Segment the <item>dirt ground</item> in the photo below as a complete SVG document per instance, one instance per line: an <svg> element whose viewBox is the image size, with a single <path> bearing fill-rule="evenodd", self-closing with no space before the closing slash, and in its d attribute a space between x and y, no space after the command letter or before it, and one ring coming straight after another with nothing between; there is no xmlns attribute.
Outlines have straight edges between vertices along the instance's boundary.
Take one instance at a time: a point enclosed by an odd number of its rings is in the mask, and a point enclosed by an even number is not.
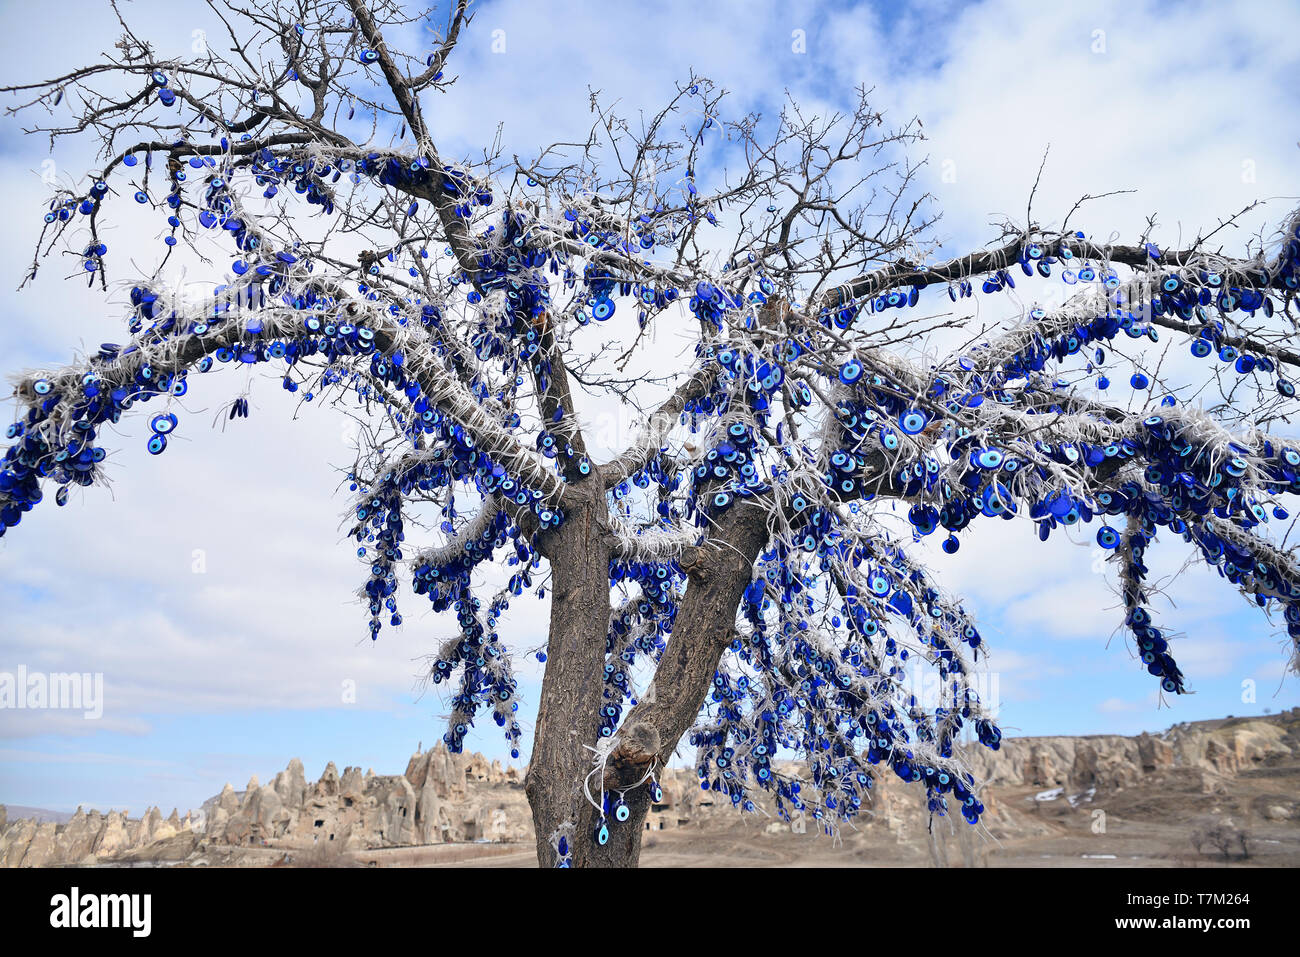
<svg viewBox="0 0 1300 957"><path fill-rule="evenodd" d="M1291 823L1250 829L1247 858L1234 851L1226 861L1219 852L1205 846L1199 854L1192 846L1187 825L1128 820L1108 814L1105 833L1093 834L1091 813L1066 806L1039 811L1051 832L1043 836L1013 838L975 831L963 823L949 833L947 823L938 821L933 849L928 836L907 843L876 839L867 833L851 834L840 842L815 834L772 833L759 826L738 821L728 826L688 827L649 836L640 863L645 867L935 867L1185 867L1300 866L1300 829ZM376 850L356 856L359 866L533 867L536 859L533 845L449 845Z"/></svg>
<svg viewBox="0 0 1300 957"><path fill-rule="evenodd" d="M1166 772L1146 786L1081 797L1073 805L1064 793L1046 801L1038 788L996 789L1001 823L988 830L938 818L928 833L921 824L898 836L874 824L859 832L847 832L839 843L820 835L790 833L740 821L726 825L658 832L650 836L642 856L643 867L811 866L1024 867L1183 867L1300 866L1300 820L1270 820L1265 814L1270 806L1294 806L1300 767L1250 769L1206 793L1199 775ZM1222 821L1246 838L1245 855L1235 840L1228 848L1228 857L1203 837L1197 849L1195 835Z"/></svg>

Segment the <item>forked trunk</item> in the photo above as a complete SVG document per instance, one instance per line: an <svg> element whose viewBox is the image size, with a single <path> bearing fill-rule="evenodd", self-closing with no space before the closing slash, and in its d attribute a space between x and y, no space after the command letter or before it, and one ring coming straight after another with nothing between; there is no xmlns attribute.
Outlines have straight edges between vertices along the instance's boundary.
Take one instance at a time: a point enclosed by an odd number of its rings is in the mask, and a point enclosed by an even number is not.
<svg viewBox="0 0 1300 957"><path fill-rule="evenodd" d="M558 861L552 838L563 832L572 867L637 867L646 818L651 805L651 788L641 781L652 758L664 767L703 705L721 656L734 637L734 614L768 534L760 512L739 504L721 518L707 549L698 549L682 560L690 580L655 679L655 694L640 702L623 720L619 746L607 764L604 784L611 793L620 793L631 814L621 823L611 813L604 822L582 787L592 768L592 747L598 741L609 611L608 546L602 496L569 517L546 544L554 578L547 666L526 789L534 817L539 865L552 868ZM603 823L608 830L609 840L602 846L594 837ZM602 782L591 777L591 795L599 802Z"/></svg>

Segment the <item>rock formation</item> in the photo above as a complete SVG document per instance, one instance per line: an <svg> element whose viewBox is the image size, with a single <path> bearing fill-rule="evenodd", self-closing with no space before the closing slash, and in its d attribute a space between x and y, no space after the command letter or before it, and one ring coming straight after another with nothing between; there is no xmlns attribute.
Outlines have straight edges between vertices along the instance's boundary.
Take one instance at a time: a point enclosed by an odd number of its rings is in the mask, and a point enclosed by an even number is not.
<svg viewBox="0 0 1300 957"><path fill-rule="evenodd" d="M442 744L428 751L412 755L404 775L379 775L349 766L341 774L331 761L313 784L305 781L301 760L294 759L269 787L251 782L241 797L229 786L204 806L210 808L200 846L264 846L291 849L337 843L345 850L483 840L512 841L531 840L531 816L523 794L521 773L475 754L454 756Z"/></svg>
<svg viewBox="0 0 1300 957"><path fill-rule="evenodd" d="M182 822L176 810L165 820L158 808L148 808L139 819L129 819L125 812L111 811L105 815L96 810L86 811L81 807L65 824L24 819L7 822L0 832L0 865L11 867L31 867L92 864L126 858L138 853L152 850L153 856L179 860L192 849L198 837L189 814Z"/></svg>
<svg viewBox="0 0 1300 957"><path fill-rule="evenodd" d="M532 819L523 790L524 769L506 768L477 754L453 754L441 745L412 755L403 774L379 775L350 766L341 773L331 761L316 781L307 782L302 762L295 758L265 786L254 776L241 793L228 784L197 813L162 815L160 808L149 808L136 820L119 811L78 810L66 824L9 818L0 804L0 866L29 867L139 860L196 861L215 853L229 861L270 862L262 850L353 852L376 848L467 842L532 842ZM1209 795L1221 793L1224 782L1243 774L1272 774L1280 765L1300 763L1300 708L1271 717L1227 719L1177 725L1160 735L1006 738L997 753L975 745L960 752L971 770L984 783L985 823L995 830L1013 822L997 795L1012 789L1041 789L1043 799L1091 800L1091 794L1144 786L1156 793L1175 785ZM650 810L645 826L649 833L689 826L714 827L738 819L729 801L701 789L691 768L674 768L662 773L663 799ZM894 842L928 840L924 794L887 773L877 776L870 816L860 826L886 834ZM1300 802L1269 798L1257 811L1268 821L1300 821ZM815 821L782 822L772 818L767 827L814 831ZM1022 814L1014 823L1021 828L1032 826Z"/></svg>
<svg viewBox="0 0 1300 957"><path fill-rule="evenodd" d="M1073 789L1131 787L1146 775L1175 767L1203 771L1230 777L1264 761L1293 753L1285 725L1300 719L1300 708L1273 718L1232 719L1176 725L1159 736L1144 733L1136 737L1105 735L1072 737L1006 738L997 753L983 748L968 749L964 756L976 777L991 785Z"/></svg>

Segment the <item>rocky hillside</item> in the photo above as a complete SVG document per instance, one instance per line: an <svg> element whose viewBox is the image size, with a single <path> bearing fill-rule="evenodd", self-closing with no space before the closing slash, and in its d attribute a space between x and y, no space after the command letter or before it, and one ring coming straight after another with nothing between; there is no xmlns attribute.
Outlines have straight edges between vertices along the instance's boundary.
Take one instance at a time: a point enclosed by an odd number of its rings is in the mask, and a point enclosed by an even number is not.
<svg viewBox="0 0 1300 957"><path fill-rule="evenodd" d="M163 818L158 808L151 808L139 819L128 819L124 812L112 811L103 815L97 810L86 812L80 808L65 825L26 817L8 822L6 810L0 805L0 862L7 867L35 867L108 861L128 858L136 852L173 843L191 842L195 831L193 818L188 812L183 820L174 808L169 817Z"/></svg>
<svg viewBox="0 0 1300 957"><path fill-rule="evenodd" d="M490 843L528 847L534 836L519 769L506 769L477 755L452 755L442 745L411 757L403 775L381 775L347 766L341 775L331 762L317 781L307 782L301 761L295 759L266 786L253 779L242 792L228 784L197 813L163 818L155 807L136 820L120 812L79 811L65 824L24 819L8 821L0 806L0 861L11 868L67 864L162 862L265 864L312 861L326 863L386 849ZM1277 715L1180 724L1159 735L1007 738L998 753L975 747L965 755L974 773L984 781L985 823L995 841L1045 840L1068 826L1072 810L1086 823L1103 805L1113 814L1140 819L1146 813L1166 824L1181 815L1188 831L1230 808L1238 819L1249 818L1300 831L1300 708ZM885 774L875 786L872 812L852 840L899 847L946 864L948 851L937 843L920 792ZM654 806L646 825L648 841L686 829L694 833L731 833L739 818L730 806L714 807L712 794L700 790L690 769L674 769L663 775L664 801ZM761 833L815 831L798 820L791 825L765 817ZM956 852L971 857L971 843L966 838Z"/></svg>
<svg viewBox="0 0 1300 957"><path fill-rule="evenodd" d="M296 758L268 784L261 785L255 775L242 792L228 784L197 811L164 819L154 807L137 820L128 819L123 812L78 811L66 825L21 818L7 823L5 809L0 805L0 862L11 868L77 864L177 861L211 854L222 861L237 858L236 850L274 848L317 851L322 856L367 848L467 842L532 840L531 816L522 789L522 771L487 762L480 754L453 755L442 746L412 756L403 775L381 775L347 766L341 775L331 761L316 782L307 782L302 762Z"/></svg>
<svg viewBox="0 0 1300 957"><path fill-rule="evenodd" d="M1231 718L1176 725L1160 735L1144 733L1136 737L1108 735L1071 737L1007 738L997 753L978 747L966 755L972 771L991 785L1081 788L1133 787L1148 775L1172 768L1194 769L1225 777L1234 777L1242 772L1295 756L1300 708L1271 717Z"/></svg>

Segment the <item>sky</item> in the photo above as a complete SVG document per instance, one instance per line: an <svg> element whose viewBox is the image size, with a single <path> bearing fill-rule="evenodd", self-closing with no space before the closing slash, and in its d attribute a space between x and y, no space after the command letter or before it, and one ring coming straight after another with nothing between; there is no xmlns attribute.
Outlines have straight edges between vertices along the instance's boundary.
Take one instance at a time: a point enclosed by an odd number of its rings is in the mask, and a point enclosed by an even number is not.
<svg viewBox="0 0 1300 957"><path fill-rule="evenodd" d="M1199 4L861 3L601 3L484 1L448 65L458 83L424 106L443 156L473 156L500 130L508 155L585 134L592 88L631 114L661 105L692 68L731 92L732 110L774 114L786 93L822 116L849 107L860 85L893 122L920 116L927 138L913 153L942 217L933 235L948 256L976 249L998 237L997 222L1023 222L1028 195L1047 150L1033 216L1057 224L1081 195L1132 191L1087 203L1076 222L1094 236L1134 239L1154 214L1157 242L1171 246L1259 199L1268 200L1224 240L1230 247L1289 214L1299 198L1297 48L1300 6L1278 3ZM422 663L455 624L406 605L406 624L371 643L355 591L365 578L340 525L348 504L339 469L349 463L349 420L328 408L298 408L270 377L253 381L251 418L227 425L212 418L231 387L214 376L191 378L189 426L162 457L145 454L146 420L124 417L107 488L84 490L61 509L41 507L0 541L0 671L102 673L103 714L92 719L75 710L0 709L0 802L54 809L196 807L228 781L266 780L298 755L314 778L328 761L395 774L413 751L441 738L447 705L421 682ZM1285 634L1205 568L1190 568L1170 584L1163 622L1185 634L1174 651L1194 693L1162 702L1119 631L1118 600L1090 536L1039 544L1028 521L1011 521L968 533L955 557L926 546L945 586L966 600L991 648L990 675L1006 734L1138 733L1182 721L1295 707L1298 678L1285 674ZM0 115L0 182L7 222L0 234L0 374L63 364L79 350L122 337L122 306L76 281L76 264L47 264L36 282L19 292L48 196L42 173L75 178L92 160L86 149L22 135L23 119ZM1 85L45 79L92 60L118 36L106 2L60 3L59 25L18 3L0 4ZM159 3L123 2L124 14L164 52L185 53L199 36L220 36L219 25L200 0ZM526 731L535 705L548 600L514 603L502 633L518 652ZM156 248L155 226L127 219L106 239L114 249ZM490 720L472 732L466 746L508 763L507 743ZM1177 542L1151 551L1153 574L1173 577L1189 556ZM919 352L943 347L938 339L912 345Z"/></svg>

